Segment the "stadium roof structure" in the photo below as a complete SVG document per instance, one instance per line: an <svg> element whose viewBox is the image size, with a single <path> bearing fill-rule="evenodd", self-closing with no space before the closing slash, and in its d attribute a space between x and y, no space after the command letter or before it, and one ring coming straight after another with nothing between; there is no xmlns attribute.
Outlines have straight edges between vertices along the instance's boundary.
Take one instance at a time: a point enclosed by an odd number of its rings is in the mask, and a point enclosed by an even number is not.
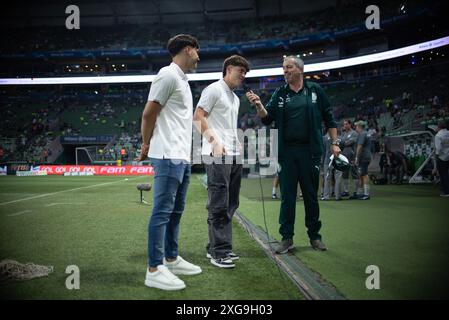
<svg viewBox="0 0 449 320"><path fill-rule="evenodd" d="M64 10L67 6L75 4L79 7L82 19L82 24L86 26L107 26L127 24L147 24L158 23L169 24L190 23L201 23L207 21L237 19L246 19L278 15L288 15L298 13L303 13L320 10L336 5L337 0L326 0L310 2L305 0L279 0L275 1L265 0L232 0L224 1L202 0L111 0L107 1L101 0L78 0L74 2L63 0L46 0L42 1L17 1L8 5L8 10L3 10L0 14L0 26L21 27L64 25L64 21L68 17Z"/></svg>

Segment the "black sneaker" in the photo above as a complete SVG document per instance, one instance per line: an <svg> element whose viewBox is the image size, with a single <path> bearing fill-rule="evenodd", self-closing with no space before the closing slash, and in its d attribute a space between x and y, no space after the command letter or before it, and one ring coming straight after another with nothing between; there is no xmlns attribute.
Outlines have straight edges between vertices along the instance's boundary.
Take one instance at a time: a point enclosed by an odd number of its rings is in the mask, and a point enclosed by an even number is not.
<svg viewBox="0 0 449 320"><path fill-rule="evenodd" d="M232 252L228 252L230 253L227 253L227 257L233 261L235 261L239 260L239 256ZM209 253L207 253L206 256L207 259L212 259L212 255Z"/></svg>
<svg viewBox="0 0 449 320"><path fill-rule="evenodd" d="M272 194L272 199L274 200L278 199L277 195L276 194Z"/></svg>
<svg viewBox="0 0 449 320"><path fill-rule="evenodd" d="M284 239L286 240L282 240L278 247L276 248L275 253L280 254L284 254L288 252L288 251L293 249L294 248L293 241L292 239Z"/></svg>
<svg viewBox="0 0 449 320"><path fill-rule="evenodd" d="M353 194L353 195L349 197L349 200L357 200L361 197L356 193Z"/></svg>
<svg viewBox="0 0 449 320"><path fill-rule="evenodd" d="M216 258L218 259L211 258L210 261L212 264L218 267L223 268L234 268L235 266L234 262L229 258L227 257L225 258Z"/></svg>
<svg viewBox="0 0 449 320"><path fill-rule="evenodd" d="M341 197L348 197L349 196L349 192L344 191L346 192L341 193Z"/></svg>
<svg viewBox="0 0 449 320"><path fill-rule="evenodd" d="M233 261L235 261L239 260L239 256L236 254L232 252L228 252L227 255L227 257Z"/></svg>
<svg viewBox="0 0 449 320"><path fill-rule="evenodd" d="M315 240L310 240L310 243L313 249L315 250L322 251L326 251L327 249L326 245L323 243L321 239L317 239Z"/></svg>

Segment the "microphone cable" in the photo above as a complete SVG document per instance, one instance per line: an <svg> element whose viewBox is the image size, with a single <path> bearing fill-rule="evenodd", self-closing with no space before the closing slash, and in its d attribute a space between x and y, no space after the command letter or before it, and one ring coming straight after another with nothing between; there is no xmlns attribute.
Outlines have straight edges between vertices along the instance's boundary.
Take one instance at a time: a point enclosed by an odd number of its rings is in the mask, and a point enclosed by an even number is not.
<svg viewBox="0 0 449 320"><path fill-rule="evenodd" d="M259 169L257 173L258 175L259 184L261 197L262 207L263 218L267 242L269 250L268 250L271 257L274 261L280 277L283 284L283 290L290 300L294 299L290 293L288 292L287 287L285 276L282 272L279 262L274 249L271 243L276 243L276 241L270 241L270 236L267 223L265 205L263 189L262 176L260 173L260 162L259 164ZM252 92L251 88L245 84L243 86L245 92Z"/></svg>

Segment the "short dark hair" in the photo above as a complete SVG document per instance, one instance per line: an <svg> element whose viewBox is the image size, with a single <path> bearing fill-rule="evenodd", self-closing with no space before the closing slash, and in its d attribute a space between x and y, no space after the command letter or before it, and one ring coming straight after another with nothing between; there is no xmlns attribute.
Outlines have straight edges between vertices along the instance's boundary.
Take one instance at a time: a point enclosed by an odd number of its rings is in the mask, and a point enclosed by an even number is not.
<svg viewBox="0 0 449 320"><path fill-rule="evenodd" d="M227 58L226 58L223 64L223 70L222 68L223 76L224 78L226 75L226 71L227 67L231 65L234 66L239 66L245 68L246 72L249 72L250 70L249 62L246 59L239 55L233 55Z"/></svg>
<svg viewBox="0 0 449 320"><path fill-rule="evenodd" d="M171 38L170 38L167 44L167 49L172 57L176 56L182 49L188 46L199 49L199 45L198 40L194 37L190 35L186 34L179 34L175 36Z"/></svg>
<svg viewBox="0 0 449 320"><path fill-rule="evenodd" d="M447 129L447 122L444 120L439 120L438 123L438 128L441 129Z"/></svg>

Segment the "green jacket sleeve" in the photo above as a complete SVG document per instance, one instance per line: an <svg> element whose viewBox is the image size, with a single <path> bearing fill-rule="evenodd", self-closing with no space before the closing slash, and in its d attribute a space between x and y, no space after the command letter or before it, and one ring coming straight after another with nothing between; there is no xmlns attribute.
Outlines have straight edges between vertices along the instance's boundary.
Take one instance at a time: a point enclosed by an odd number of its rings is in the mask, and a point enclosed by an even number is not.
<svg viewBox="0 0 449 320"><path fill-rule="evenodd" d="M335 120L334 120L332 108L329 99L327 95L324 91L321 86L317 85L316 84L317 91L319 95L320 106L321 110L321 115L327 129L332 128L337 128L337 124Z"/></svg>

